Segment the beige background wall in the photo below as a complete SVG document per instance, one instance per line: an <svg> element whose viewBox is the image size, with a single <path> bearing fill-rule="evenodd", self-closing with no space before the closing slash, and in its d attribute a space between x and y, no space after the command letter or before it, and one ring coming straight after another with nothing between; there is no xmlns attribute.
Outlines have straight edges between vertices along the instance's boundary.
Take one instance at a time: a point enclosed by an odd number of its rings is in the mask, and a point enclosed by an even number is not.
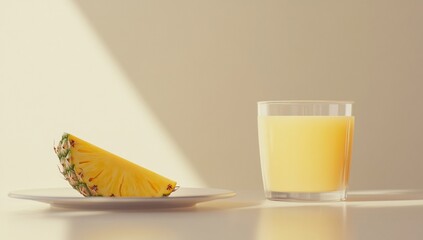
<svg viewBox="0 0 423 240"><path fill-rule="evenodd" d="M52 147L63 131L71 132L136 162L178 180L184 186L209 186L237 189L261 189L256 123L256 101L284 99L330 99L355 101L356 129L352 168L351 189L406 189L423 187L422 163L423 103L423 5L422 1L343 1L313 0L291 1L250 0L208 1L69 0L23 1L0 0L0 189L2 194L17 188L29 188L67 186L58 173Z"/></svg>

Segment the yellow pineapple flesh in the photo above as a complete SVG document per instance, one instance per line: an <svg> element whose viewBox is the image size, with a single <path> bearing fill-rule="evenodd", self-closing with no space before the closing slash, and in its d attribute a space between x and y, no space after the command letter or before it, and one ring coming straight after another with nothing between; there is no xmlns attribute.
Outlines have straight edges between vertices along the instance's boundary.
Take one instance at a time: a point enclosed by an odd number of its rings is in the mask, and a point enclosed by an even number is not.
<svg viewBox="0 0 423 240"><path fill-rule="evenodd" d="M55 151L61 163L59 167L62 173L71 186L85 196L124 197L161 197L170 195L176 189L176 182L138 165L104 150L92 144L65 132Z"/></svg>

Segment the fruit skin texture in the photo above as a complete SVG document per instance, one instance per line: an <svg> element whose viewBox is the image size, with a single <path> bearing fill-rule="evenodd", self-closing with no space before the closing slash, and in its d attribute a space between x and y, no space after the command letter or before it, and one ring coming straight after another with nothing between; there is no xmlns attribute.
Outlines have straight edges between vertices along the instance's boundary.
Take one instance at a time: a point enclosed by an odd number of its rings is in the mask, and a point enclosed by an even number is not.
<svg viewBox="0 0 423 240"><path fill-rule="evenodd" d="M91 144L68 133L64 133L60 142L54 149L60 161L59 169L70 185L84 196L125 197L161 197L170 195L176 189L176 182L122 158Z"/></svg>

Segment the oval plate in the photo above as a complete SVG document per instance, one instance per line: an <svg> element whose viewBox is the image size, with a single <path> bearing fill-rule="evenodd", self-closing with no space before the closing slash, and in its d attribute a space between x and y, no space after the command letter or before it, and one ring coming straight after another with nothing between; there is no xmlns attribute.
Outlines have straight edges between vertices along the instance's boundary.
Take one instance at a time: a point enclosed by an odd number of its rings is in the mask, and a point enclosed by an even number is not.
<svg viewBox="0 0 423 240"><path fill-rule="evenodd" d="M188 188L180 187L179 189L167 197L154 198L144 197L84 197L75 190L71 188L57 188L35 189L13 191L9 193L9 197L21 199L33 200L49 204L54 207L77 209L103 210L112 209L151 209L174 208L192 207L199 203L219 199L232 197L236 195L236 193L230 190L210 188Z"/></svg>

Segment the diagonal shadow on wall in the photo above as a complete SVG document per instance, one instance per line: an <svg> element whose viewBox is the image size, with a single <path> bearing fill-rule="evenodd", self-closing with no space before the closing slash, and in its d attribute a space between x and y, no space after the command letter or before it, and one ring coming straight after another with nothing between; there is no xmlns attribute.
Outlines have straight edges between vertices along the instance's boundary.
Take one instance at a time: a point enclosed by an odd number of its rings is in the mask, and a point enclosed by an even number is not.
<svg viewBox="0 0 423 240"><path fill-rule="evenodd" d="M128 78L171 136L178 144L192 165L208 185L235 188L256 188L261 186L261 182L257 141L255 102L257 98L258 89L254 87L256 76L254 60L254 8L253 3L232 1L227 3L188 1L141 1L131 0L121 1L73 0L92 25Z"/></svg>

